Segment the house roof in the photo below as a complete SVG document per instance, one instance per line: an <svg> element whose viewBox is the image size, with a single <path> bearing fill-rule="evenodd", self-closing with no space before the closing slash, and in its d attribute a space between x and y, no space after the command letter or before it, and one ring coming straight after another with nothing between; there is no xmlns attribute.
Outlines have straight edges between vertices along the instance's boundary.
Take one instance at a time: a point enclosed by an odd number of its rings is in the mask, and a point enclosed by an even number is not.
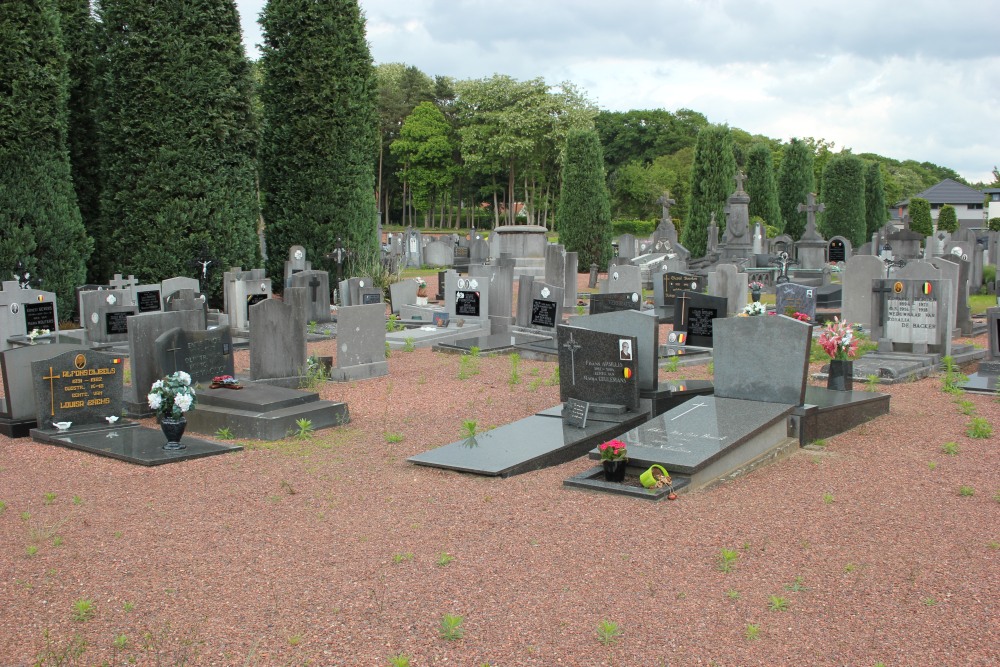
<svg viewBox="0 0 1000 667"><path fill-rule="evenodd" d="M932 204L958 204L962 205L983 203L984 192L950 179L945 179L940 182L913 196L915 197L925 199ZM901 202L896 206L909 206L910 199Z"/></svg>

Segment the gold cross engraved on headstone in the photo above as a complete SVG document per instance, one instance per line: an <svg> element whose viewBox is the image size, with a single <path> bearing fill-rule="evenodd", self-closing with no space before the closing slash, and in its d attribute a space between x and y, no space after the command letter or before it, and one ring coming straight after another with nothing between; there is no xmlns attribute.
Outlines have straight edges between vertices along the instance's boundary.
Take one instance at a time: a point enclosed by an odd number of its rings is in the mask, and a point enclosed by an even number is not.
<svg viewBox="0 0 1000 667"><path fill-rule="evenodd" d="M679 327L684 327L686 323L685 319L686 311L685 305L686 301L690 298L685 291L681 291L680 296L675 297L675 304L678 300L680 303L680 320L678 324Z"/></svg>
<svg viewBox="0 0 1000 667"><path fill-rule="evenodd" d="M58 374L54 374L53 368L50 365L50 375L42 378L44 380L50 380L50 416L54 416L54 380L62 377Z"/></svg>

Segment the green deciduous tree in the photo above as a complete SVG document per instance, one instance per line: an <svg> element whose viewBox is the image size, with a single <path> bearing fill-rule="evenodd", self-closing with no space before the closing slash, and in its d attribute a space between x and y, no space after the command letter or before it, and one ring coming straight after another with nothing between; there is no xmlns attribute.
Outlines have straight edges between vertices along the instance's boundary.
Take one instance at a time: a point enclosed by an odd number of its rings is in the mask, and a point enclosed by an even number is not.
<svg viewBox="0 0 1000 667"><path fill-rule="evenodd" d="M594 130L570 130L566 140L566 151L563 166L562 190L557 211L557 226L560 241L568 252L577 252L579 264L582 270L587 270L593 262L602 267L607 265L612 253L611 241L612 233L609 195L605 180L603 155L599 138Z"/></svg>
<svg viewBox="0 0 1000 667"><path fill-rule="evenodd" d="M436 201L444 198L456 172L454 157L455 146L451 138L451 128L441 110L431 102L421 102L404 121L399 137L391 146L391 152L400 159L402 175L410 190L415 210L424 212L429 216Z"/></svg>
<svg viewBox="0 0 1000 667"><path fill-rule="evenodd" d="M692 253L693 258L705 255L707 244L707 232L712 213L716 213L716 221L720 229L724 228L725 222L724 210L726 199L735 190L734 179L736 164L733 153L733 142L729 127L725 125L708 125L699 133L695 149L691 173L691 188L689 218L683 229L682 244Z"/></svg>
<svg viewBox="0 0 1000 667"><path fill-rule="evenodd" d="M956 210L952 205L945 204L940 209L937 221L937 229L953 233L957 231L959 227Z"/></svg>
<svg viewBox="0 0 1000 667"><path fill-rule="evenodd" d="M289 246L301 243L315 262L334 247L337 237L342 238L355 260L368 261L377 251L376 227L375 170L379 122L376 103L377 85L365 33L365 24L357 0L269 0L261 19L264 35L262 52L264 125L261 149L261 183L269 251L268 274L280 275Z"/></svg>
<svg viewBox="0 0 1000 667"><path fill-rule="evenodd" d="M783 221L779 204L777 187L773 166L773 159L770 147L764 143L760 142L752 145L747 152L746 174L747 178L745 189L750 196L749 213L751 217L758 216L764 220L766 224L779 230L783 229Z"/></svg>
<svg viewBox="0 0 1000 667"><path fill-rule="evenodd" d="M823 174L823 199L826 209L821 219L820 230L827 239L837 235L845 236L856 248L863 243L866 233L865 198L865 164L858 156L842 153L832 156L826 163Z"/></svg>
<svg viewBox="0 0 1000 667"><path fill-rule="evenodd" d="M883 183L881 166L876 162L868 162L865 171L865 197L866 219L866 238L869 238L885 224L888 212L886 203L885 190Z"/></svg>
<svg viewBox="0 0 1000 667"><path fill-rule="evenodd" d="M912 197L909 201L908 212L910 219L910 229L927 237L933 233L933 224L930 209L930 205L928 200L916 197Z"/></svg>
<svg viewBox="0 0 1000 667"><path fill-rule="evenodd" d="M813 169L813 152L808 144L794 137L784 148L778 180L779 204L784 222L784 232L796 240L800 239L806 224L806 214L799 212L797 208L800 203L805 203L808 194L816 191Z"/></svg>
<svg viewBox="0 0 1000 667"><path fill-rule="evenodd" d="M69 77L55 0L19 0L0 3L0 44L4 45L3 65L0 69L0 241L0 269L8 280L17 260L23 260L30 272L43 278L43 288L57 293L61 318L68 319L74 310L74 288L83 283L93 242L86 235L73 188L67 138Z"/></svg>
<svg viewBox="0 0 1000 667"><path fill-rule="evenodd" d="M134 274L142 280L158 280L175 275L196 275L192 261L206 251L220 267L255 265L259 256L257 230L259 219L254 160L257 138L251 105L253 84L241 41L239 18L232 0L205 0L184 3L137 0L103 0L100 8L106 44L101 122L102 158L101 240L97 265L106 278L113 270ZM217 298L221 293L221 270L202 281L202 290Z"/></svg>

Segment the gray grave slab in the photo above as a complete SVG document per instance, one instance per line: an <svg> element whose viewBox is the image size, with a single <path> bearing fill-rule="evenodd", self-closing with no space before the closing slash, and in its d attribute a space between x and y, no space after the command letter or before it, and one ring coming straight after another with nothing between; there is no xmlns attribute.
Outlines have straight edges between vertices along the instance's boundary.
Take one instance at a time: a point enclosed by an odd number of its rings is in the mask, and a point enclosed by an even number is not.
<svg viewBox="0 0 1000 667"><path fill-rule="evenodd" d="M234 375L233 348L231 333L228 326L204 331L188 330L178 327L166 331L156 338L154 345L154 380L178 371L188 372L194 383L210 384L214 377L222 375ZM148 388L137 395L144 397Z"/></svg>
<svg viewBox="0 0 1000 667"><path fill-rule="evenodd" d="M383 311L384 309L384 294L382 290L378 288L371 287L367 288L359 288L358 293L358 303L353 305L366 305L383 304Z"/></svg>
<svg viewBox="0 0 1000 667"><path fill-rule="evenodd" d="M449 267L453 266L455 257L455 248L453 243L439 240L435 240L427 244L423 249L425 265L434 267Z"/></svg>
<svg viewBox="0 0 1000 667"><path fill-rule="evenodd" d="M635 311L622 311L624 312L572 317L568 320L571 326L600 332L625 335L636 339L634 357L638 363L638 383L640 392L656 390L658 383L659 324L656 319Z"/></svg>
<svg viewBox="0 0 1000 667"><path fill-rule="evenodd" d="M951 326L953 330L957 326L960 283L959 284L960 269L958 263L944 257L935 257L930 260L931 265L937 268L940 272L940 279L951 281L951 296L952 322Z"/></svg>
<svg viewBox="0 0 1000 667"><path fill-rule="evenodd" d="M385 307L379 304L342 307L338 312L338 324L336 366L331 372L331 379L341 382L382 376L388 374L388 363L385 358L386 329L385 324Z"/></svg>
<svg viewBox="0 0 1000 667"><path fill-rule="evenodd" d="M322 323L331 322L329 273L325 271L303 270L289 276L286 282L286 287L294 287L306 289L306 307L305 318L306 322L313 322Z"/></svg>
<svg viewBox="0 0 1000 667"><path fill-rule="evenodd" d="M639 407L638 363L635 355L636 337L621 334L600 332L560 324L557 330L557 339L559 347L560 383L560 400L575 398L593 403L621 404L631 411Z"/></svg>
<svg viewBox="0 0 1000 667"><path fill-rule="evenodd" d="M253 380L279 381L297 387L306 365L306 336L303 310L289 303L270 298L250 307L250 373ZM289 292L303 288L287 288L286 300ZM338 338L340 334L340 327L338 323Z"/></svg>
<svg viewBox="0 0 1000 667"><path fill-rule="evenodd" d="M577 252L567 252L565 256L565 279L563 283L564 296L563 307L570 308L575 307L578 297L577 277L579 270L579 256Z"/></svg>
<svg viewBox="0 0 1000 667"><path fill-rule="evenodd" d="M283 283L285 287L293 286L291 279L292 276L298 273L311 270L311 261L306 260L306 249L300 245L293 245L289 247L289 255L284 265L284 270Z"/></svg>
<svg viewBox="0 0 1000 667"><path fill-rule="evenodd" d="M153 285L137 285L133 287L132 300L136 307L138 314L153 313L158 312L163 310L163 296L160 284Z"/></svg>
<svg viewBox="0 0 1000 667"><path fill-rule="evenodd" d="M637 292L623 293L614 293L592 294L589 300L589 314L594 315L605 313L610 313L628 310L641 310L642 304L641 292Z"/></svg>
<svg viewBox="0 0 1000 667"><path fill-rule="evenodd" d="M830 438L889 412L890 402L890 395L868 391L842 391L811 385L807 387L803 405L795 407L792 419L797 422L799 444L803 446L820 439Z"/></svg>
<svg viewBox="0 0 1000 667"><path fill-rule="evenodd" d="M127 316L138 314L135 306L125 305L126 293L120 290L109 290L83 292L80 294L81 306L85 315L84 327L87 333L87 340L96 343L114 343L127 341Z"/></svg>
<svg viewBox="0 0 1000 667"><path fill-rule="evenodd" d="M485 326L489 319L489 292L488 285L484 278L470 276L466 278L449 272L446 276L446 308L452 320L477 321Z"/></svg>
<svg viewBox="0 0 1000 667"><path fill-rule="evenodd" d="M939 280L922 281L906 280L874 280L874 286L883 297L872 304L872 337L876 339L887 338L891 340L895 351L929 352L945 355L951 355L950 299L951 288L947 281Z"/></svg>
<svg viewBox="0 0 1000 667"><path fill-rule="evenodd" d="M139 465L153 466L200 458L242 450L242 445L225 444L206 440L185 433L181 441L185 448L181 450L164 450L165 436L159 429L118 427L111 429L62 434L58 433L43 433L36 429L31 432L36 441L104 456Z"/></svg>
<svg viewBox="0 0 1000 667"><path fill-rule="evenodd" d="M532 305L532 286L534 282L534 276L527 274L522 274L518 276L518 288L517 307L515 321L518 326L527 326L530 321Z"/></svg>
<svg viewBox="0 0 1000 667"><path fill-rule="evenodd" d="M202 433L213 433L222 428L227 428L237 437L271 441L283 439L297 429L296 422L300 419L309 419L314 430L334 427L349 423L350 419L347 404L321 400L316 393L260 383L248 383L240 390L210 388L198 391L198 407L188 413L189 429Z"/></svg>
<svg viewBox="0 0 1000 667"><path fill-rule="evenodd" d="M418 284L413 280L408 279L396 282L389 285L389 289L392 311L398 314L403 305L412 305L416 304Z"/></svg>
<svg viewBox="0 0 1000 667"><path fill-rule="evenodd" d="M749 282L747 273L740 273L735 265L729 264L719 264L714 272L708 273L708 293L713 296L727 298L727 315L734 315L742 312L747 303L748 284Z"/></svg>
<svg viewBox="0 0 1000 667"><path fill-rule="evenodd" d="M871 316L872 292L872 281L882 279L885 274L885 267L883 262L876 256L858 254L849 258L842 274L842 311L844 320L853 324L860 324L866 329L870 330L872 326Z"/></svg>
<svg viewBox="0 0 1000 667"><path fill-rule="evenodd" d="M788 308L793 309L792 314L796 312L808 315L811 321L815 321L816 317L817 296L816 292L817 288L790 282L780 284L775 287L776 301L775 312L780 315L788 315Z"/></svg>
<svg viewBox="0 0 1000 667"><path fill-rule="evenodd" d="M715 362L714 384L716 397L796 405L802 404L805 393L813 326L785 316L758 316L720 319L715 321L713 354Z"/></svg>
<svg viewBox="0 0 1000 667"><path fill-rule="evenodd" d="M161 367L157 364L156 341L165 332L174 328L186 328L194 331L198 328L200 317L198 311L169 311L135 315L130 318L128 334L131 385L127 393L127 408L130 416L140 416L153 413L146 406L146 397L153 382L163 377Z"/></svg>
<svg viewBox="0 0 1000 667"><path fill-rule="evenodd" d="M620 437L627 445L630 463L641 468L659 463L669 471L691 476L693 488L703 486L748 464L787 441L787 419L795 406L702 395L690 400L643 424L630 430ZM792 439L791 443L797 448L798 442Z"/></svg>
<svg viewBox="0 0 1000 667"><path fill-rule="evenodd" d="M543 416L534 416L490 430L475 437L462 440L410 457L408 461L415 464L485 475L506 477L561 464L584 455L590 449L643 420L645 415L633 414L632 418L621 423L589 421L585 429L567 425L562 420Z"/></svg>
<svg viewBox="0 0 1000 667"><path fill-rule="evenodd" d="M207 299L204 294L199 294L187 288L183 288L175 292L169 293L165 292L164 303L164 310L169 312L192 311L199 313L197 325L192 328L203 329L207 328L208 320L208 314Z"/></svg>
<svg viewBox="0 0 1000 667"><path fill-rule="evenodd" d="M161 289L161 293L165 296L169 295L184 289L190 290L194 293L200 293L200 284L198 280L193 278L181 276L182 277L174 277L161 281L160 285Z"/></svg>
<svg viewBox="0 0 1000 667"><path fill-rule="evenodd" d="M470 352L473 347L477 348L481 354L497 354L510 352L519 346L551 340L546 336L521 332L517 333L497 333L474 335L467 333L463 336L440 342L435 346L435 350L442 351L453 351L465 353Z"/></svg>
<svg viewBox="0 0 1000 667"><path fill-rule="evenodd" d="M108 417L120 417L122 413L123 397L124 366L122 357L95 351L79 349L67 351L50 358L31 361L31 371L37 422L40 428L46 429L56 422L70 422L77 427L90 424L106 425Z"/></svg>
<svg viewBox="0 0 1000 667"><path fill-rule="evenodd" d="M530 305L529 314L526 326L548 333L554 334L556 326L562 322L563 314L564 292L562 288L539 282L533 282L529 291L530 299Z"/></svg>
<svg viewBox="0 0 1000 667"><path fill-rule="evenodd" d="M33 289L21 289L17 281L4 281L0 290L0 351L11 348L11 343L7 341L9 337L24 335L33 330L48 330L52 332L58 332L58 315L56 297L54 293Z"/></svg>

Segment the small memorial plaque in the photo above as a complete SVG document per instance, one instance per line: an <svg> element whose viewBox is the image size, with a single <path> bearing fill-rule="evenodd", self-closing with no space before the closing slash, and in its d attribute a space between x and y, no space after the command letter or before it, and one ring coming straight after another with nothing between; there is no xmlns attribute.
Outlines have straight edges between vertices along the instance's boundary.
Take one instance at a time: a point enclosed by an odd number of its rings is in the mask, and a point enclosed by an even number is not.
<svg viewBox="0 0 1000 667"><path fill-rule="evenodd" d="M128 331L127 318L136 314L136 311L118 311L116 312L107 312L105 318L105 332L108 336L117 335L127 335Z"/></svg>
<svg viewBox="0 0 1000 667"><path fill-rule="evenodd" d="M35 329L40 330L48 329L50 331L56 331L56 325L55 306L54 302L45 302L41 303L30 303L24 304L24 313L26 330L29 332Z"/></svg>
<svg viewBox="0 0 1000 667"><path fill-rule="evenodd" d="M477 291L457 291L455 303L456 316L476 317L480 317L480 293Z"/></svg>
<svg viewBox="0 0 1000 667"><path fill-rule="evenodd" d="M833 263L846 261L846 248L844 242L838 239L832 241L829 245L829 262Z"/></svg>
<svg viewBox="0 0 1000 667"><path fill-rule="evenodd" d="M585 429L590 406L589 402L573 398L569 398L565 404L565 424L579 428Z"/></svg>
<svg viewBox="0 0 1000 667"><path fill-rule="evenodd" d="M712 347L713 335L713 320L719 316L718 310L711 308L703 308L693 307L688 310L688 344L703 347Z"/></svg>
<svg viewBox="0 0 1000 667"><path fill-rule="evenodd" d="M558 304L553 301L534 299L532 302L532 310L530 322L534 326L554 328L558 322L555 321Z"/></svg>
<svg viewBox="0 0 1000 667"><path fill-rule="evenodd" d="M377 304L382 302L380 294L375 292L367 292L362 294L362 304L364 305Z"/></svg>
<svg viewBox="0 0 1000 667"><path fill-rule="evenodd" d="M136 293L137 304L139 313L157 312L161 310L161 295L159 290L149 290L147 291L140 291Z"/></svg>

